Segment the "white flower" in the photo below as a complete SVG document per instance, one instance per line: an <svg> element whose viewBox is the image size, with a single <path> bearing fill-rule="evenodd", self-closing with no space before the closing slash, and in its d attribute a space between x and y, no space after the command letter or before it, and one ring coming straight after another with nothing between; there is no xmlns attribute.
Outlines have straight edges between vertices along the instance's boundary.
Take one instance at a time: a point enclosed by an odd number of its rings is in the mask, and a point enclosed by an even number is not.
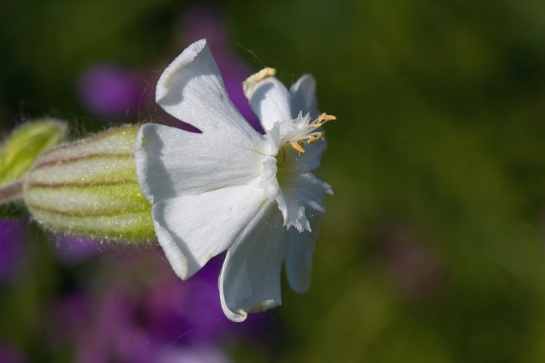
<svg viewBox="0 0 545 363"><path fill-rule="evenodd" d="M318 114L315 99L315 82L311 76L303 76L288 91L274 76L274 69L267 68L249 78L244 84L244 90L266 133L262 135L254 130L233 105L227 94L219 70L204 39L190 46L167 67L157 83L156 102L170 114L199 128L202 133L194 133L156 124L143 124L136 140L135 152L138 180L143 192L151 204L155 230L160 244L179 278L186 279L195 273L211 258L227 250L219 281L222 307L228 318L234 321L244 321L248 313L265 310L281 304L280 274L284 263L289 284L296 292L305 292L309 286L317 215L323 211L323 192L332 193L331 188L310 173L319 166L321 156L326 146L320 126L335 117Z"/></svg>

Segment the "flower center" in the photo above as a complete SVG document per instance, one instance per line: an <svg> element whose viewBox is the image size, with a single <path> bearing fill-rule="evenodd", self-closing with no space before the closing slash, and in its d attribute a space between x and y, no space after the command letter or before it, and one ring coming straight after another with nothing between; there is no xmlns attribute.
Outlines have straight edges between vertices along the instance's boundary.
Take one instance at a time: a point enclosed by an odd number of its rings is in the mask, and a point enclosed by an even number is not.
<svg viewBox="0 0 545 363"><path fill-rule="evenodd" d="M291 174L292 174L293 164L296 160L297 156L293 149L286 149L282 145L281 151L276 157L276 165L277 167L276 178L280 188L284 187L286 186L286 182ZM298 144L295 145L299 146Z"/></svg>
<svg viewBox="0 0 545 363"><path fill-rule="evenodd" d="M316 130L324 125L326 122L336 120L337 117L323 113L320 116L308 124L299 132L289 139L286 143L299 153L299 155L305 152L304 146L305 142L309 145L321 140L324 140L324 131L314 131ZM286 149L284 149L284 144L280 147L282 155L284 162L286 159Z"/></svg>
<svg viewBox="0 0 545 363"><path fill-rule="evenodd" d="M305 152L304 146L312 144L324 139L324 133L319 128L329 121L336 120L334 116L323 114L310 122L308 113L305 117L300 113L297 118L276 124L271 132L272 137L278 146L276 157L266 157L263 164L262 184L263 190L269 201L276 200L284 219L284 224L287 228L294 227L300 232L311 229L306 211L307 207L316 211L323 212L322 201L323 192L331 192L330 187L313 176L311 172L319 163L320 151L315 152L311 151L303 156ZM319 145L314 146L320 150Z"/></svg>
<svg viewBox="0 0 545 363"><path fill-rule="evenodd" d="M288 184L290 179L293 175L298 173L299 168L297 168L297 158L305 152L304 147L305 144L310 145L324 139L324 131L317 131L319 128L329 121L336 120L337 117L323 113L320 116L304 126L301 130L292 136L280 146L280 149L276 157L276 164L277 168L276 177L279 185L281 189Z"/></svg>
<svg viewBox="0 0 545 363"><path fill-rule="evenodd" d="M305 152L303 147L305 142L310 145L320 140L324 140L324 135L323 131L315 131L329 121L336 120L335 116L322 113L320 116L305 126L303 130L288 141L288 144L300 154L300 155ZM281 147L284 160L286 157L286 152L283 146Z"/></svg>

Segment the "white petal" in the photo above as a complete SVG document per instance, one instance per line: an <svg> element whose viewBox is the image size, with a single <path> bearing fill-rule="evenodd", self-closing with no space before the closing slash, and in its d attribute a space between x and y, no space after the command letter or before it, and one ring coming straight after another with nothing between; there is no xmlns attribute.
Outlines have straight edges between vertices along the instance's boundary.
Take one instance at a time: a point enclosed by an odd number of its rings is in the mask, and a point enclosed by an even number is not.
<svg viewBox="0 0 545 363"><path fill-rule="evenodd" d="M306 230L311 231L310 224L305 213L305 208L302 203L297 194L295 189L290 189L286 192L286 188L283 188L283 193L279 193L276 198L280 212L281 210L284 221L283 224L286 228L295 227L300 233ZM287 192L290 192L295 190L295 192L288 194Z"/></svg>
<svg viewBox="0 0 545 363"><path fill-rule="evenodd" d="M233 138L238 142L247 145L249 141L254 139L259 135L242 116L232 103L228 96L220 73L216 63L205 40L200 40L187 47L163 72L158 82L156 92L156 102L166 111L173 116L194 126L205 132L214 132L218 137Z"/></svg>
<svg viewBox="0 0 545 363"><path fill-rule="evenodd" d="M145 124L140 129L135 142L135 155L137 175L142 191L151 203L162 200L190 194L194 195L220 188L244 184L259 176L263 168L263 161L266 157L262 153L247 149L222 138L217 138L211 133L192 133L171 127L154 124Z"/></svg>
<svg viewBox="0 0 545 363"><path fill-rule="evenodd" d="M316 215L316 212L321 213L326 212L323 206L324 200L324 193L332 194L331 187L326 183L318 179L311 173L295 174L287 178L283 183L281 192L276 198L279 210L281 211L284 218L284 225L289 228L293 226L300 232L308 231L312 230L309 220Z"/></svg>
<svg viewBox="0 0 545 363"><path fill-rule="evenodd" d="M301 112L305 115L309 112L312 119L318 118L319 114L316 98L316 83L314 79L311 75L304 75L294 84L290 87L291 101L291 115L294 119Z"/></svg>
<svg viewBox="0 0 545 363"><path fill-rule="evenodd" d="M262 207L265 200L262 190L255 185L239 186L219 189L198 195L181 197L157 202L152 209L156 234L161 245L172 267L180 278L186 279L196 272L211 258L229 248L236 239L240 232L244 230Z"/></svg>
<svg viewBox="0 0 545 363"><path fill-rule="evenodd" d="M263 163L263 174L261 180L261 185L267 198L271 201L275 199L275 198L280 191L280 187L277 178L277 173L278 171L276 158L268 157Z"/></svg>
<svg viewBox="0 0 545 363"><path fill-rule="evenodd" d="M228 252L221 272L219 284L222 307L227 317L234 321L245 321L248 312L255 312L267 310L281 304L281 291L280 284L281 266L286 256L288 244L288 231L282 225L282 217L273 203L269 203L261 211L242 234L236 243Z"/></svg>
<svg viewBox="0 0 545 363"><path fill-rule="evenodd" d="M300 174L291 180L284 186L283 191L287 198L295 199L301 202L305 205L313 208L324 213L323 206L324 193L333 194L331 187L326 183L317 178L311 173L307 173L305 174Z"/></svg>
<svg viewBox="0 0 545 363"><path fill-rule="evenodd" d="M302 154L300 158L300 163L302 167L301 170L304 171L311 171L316 169L320 167L321 158L327 147L327 142L324 140L315 143L311 145L305 145L305 153Z"/></svg>
<svg viewBox="0 0 545 363"><path fill-rule="evenodd" d="M307 291L310 285L312 266L312 258L314 247L314 233L306 232L301 233L292 228L289 232L289 248L285 264L286 270L286 275L291 288L298 293L302 293ZM313 222L313 230L315 225Z"/></svg>
<svg viewBox="0 0 545 363"><path fill-rule="evenodd" d="M258 77L263 71L247 79L244 84L245 88L245 94L249 101L253 111L258 117L264 130L268 131L272 129L275 123L286 120L292 120L290 107L291 97L285 86L274 76L270 76Z"/></svg>

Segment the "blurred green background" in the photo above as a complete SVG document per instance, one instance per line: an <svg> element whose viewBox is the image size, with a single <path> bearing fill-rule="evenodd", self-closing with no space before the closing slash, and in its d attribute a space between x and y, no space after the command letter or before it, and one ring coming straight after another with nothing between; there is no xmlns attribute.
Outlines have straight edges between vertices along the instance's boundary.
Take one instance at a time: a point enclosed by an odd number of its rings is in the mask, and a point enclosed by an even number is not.
<svg viewBox="0 0 545 363"><path fill-rule="evenodd" d="M231 47L254 71L268 65L277 68L279 77L289 85L304 73L312 73L317 80L320 109L338 118L326 127L329 146L318 175L332 186L336 195L327 199L314 261L313 283L308 294L296 295L284 283L283 306L272 311L273 318L284 327L277 343L268 348L240 347L234 361L332 362L545 362L545 135L545 2L536 0L500 0L492 2L411 0L311 0L241 1L214 3L224 13ZM111 61L136 69L152 83L167 63L186 46L180 33L184 12L199 2L166 0L100 0L75 2L70 0L4 0L0 5L0 128L5 133L23 120L46 115L70 120L73 129L100 129L110 121L89 114L78 101L75 83L83 69L99 61ZM155 116L153 107L125 121L144 121ZM6 288L0 293L24 295L22 286ZM46 265L39 254L32 256L31 264ZM25 288L37 290L30 277ZM10 336L5 326L2 337Z"/></svg>

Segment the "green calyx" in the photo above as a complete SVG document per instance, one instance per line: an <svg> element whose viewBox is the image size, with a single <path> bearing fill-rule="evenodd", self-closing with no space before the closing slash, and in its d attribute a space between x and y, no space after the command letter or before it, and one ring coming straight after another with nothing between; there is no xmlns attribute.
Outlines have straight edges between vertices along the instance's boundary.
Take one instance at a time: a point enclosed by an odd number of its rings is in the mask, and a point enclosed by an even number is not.
<svg viewBox="0 0 545 363"><path fill-rule="evenodd" d="M24 201L33 218L48 229L58 232L74 235L91 237L98 240L128 242L140 242L155 239L150 205L140 190L136 177L136 171L133 153L135 138L140 125L129 125L112 129L88 138L74 142L63 144L44 153L34 164L27 174L24 184Z"/></svg>

